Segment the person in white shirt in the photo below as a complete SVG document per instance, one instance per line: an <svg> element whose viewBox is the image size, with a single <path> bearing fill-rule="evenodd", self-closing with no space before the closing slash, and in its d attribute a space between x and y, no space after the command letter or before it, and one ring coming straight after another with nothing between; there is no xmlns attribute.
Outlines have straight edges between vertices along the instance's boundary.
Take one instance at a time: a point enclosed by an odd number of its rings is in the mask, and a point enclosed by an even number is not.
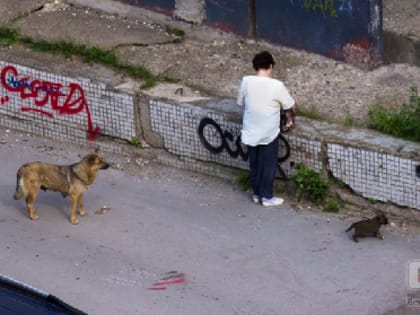
<svg viewBox="0 0 420 315"><path fill-rule="evenodd" d="M264 206L276 206L283 204L283 199L273 195L273 185L275 176L278 157L279 143L278 137L280 132L280 113L281 109L287 110L295 107L295 102L282 82L276 79L272 78L273 68L275 64L273 57L269 52L265 51L256 54L252 61L253 67L256 71L256 75L243 76L237 98L237 105L244 106L243 123L241 131L241 140L248 148L251 184L253 192L252 200L256 203L260 202Z"/></svg>

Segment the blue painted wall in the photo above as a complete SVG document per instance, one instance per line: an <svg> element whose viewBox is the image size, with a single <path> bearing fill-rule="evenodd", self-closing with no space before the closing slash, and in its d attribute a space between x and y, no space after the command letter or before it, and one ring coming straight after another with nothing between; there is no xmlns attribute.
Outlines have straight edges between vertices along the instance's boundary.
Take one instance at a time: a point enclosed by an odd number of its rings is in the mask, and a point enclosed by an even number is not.
<svg viewBox="0 0 420 315"><path fill-rule="evenodd" d="M232 32L246 36L248 32L249 27L248 14L248 0L206 0L205 2L207 19L205 23L211 26L216 27L228 32Z"/></svg>
<svg viewBox="0 0 420 315"><path fill-rule="evenodd" d="M356 47L362 49L373 58L382 58L383 53L382 34L382 0L256 0L256 25L258 38L277 44L305 50L342 60L346 58L346 54L353 54L355 50L345 48ZM206 16L205 24L244 36L248 35L249 26L248 9L248 0L205 0ZM175 0L119 0L126 3L151 8L163 12L172 13L175 7Z"/></svg>
<svg viewBox="0 0 420 315"><path fill-rule="evenodd" d="M382 35L382 16L375 16L372 12L372 6L381 9L381 5L376 4L378 0L284 0L278 1L270 0L260 1L256 1L257 28L258 36L265 39L288 46L308 50L339 59L343 59L343 49L348 43L370 51L375 54L382 54L382 46L381 41L377 42L377 37ZM371 26L374 23L381 23L377 30L373 30Z"/></svg>

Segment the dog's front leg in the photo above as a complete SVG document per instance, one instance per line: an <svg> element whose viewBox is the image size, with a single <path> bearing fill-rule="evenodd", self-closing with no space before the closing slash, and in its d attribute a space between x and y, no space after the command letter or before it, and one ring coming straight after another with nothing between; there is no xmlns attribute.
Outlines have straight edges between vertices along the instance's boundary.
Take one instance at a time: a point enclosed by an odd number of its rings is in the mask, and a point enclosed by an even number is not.
<svg viewBox="0 0 420 315"><path fill-rule="evenodd" d="M86 210L83 207L83 194L80 194L78 198L78 207L77 205L78 213L82 216L83 216L87 214Z"/></svg>
<svg viewBox="0 0 420 315"><path fill-rule="evenodd" d="M28 215L32 220L36 220L39 218L33 205L36 197L36 192L29 192L26 198L26 206L28 214Z"/></svg>
<svg viewBox="0 0 420 315"><path fill-rule="evenodd" d="M70 220L71 224L78 224L78 221L76 217L76 213L78 202L78 196L76 196L73 194L71 194L70 197Z"/></svg>
<svg viewBox="0 0 420 315"><path fill-rule="evenodd" d="M352 236L353 241L357 243L358 241L359 243L358 239L359 235L355 233L354 232L353 238Z"/></svg>

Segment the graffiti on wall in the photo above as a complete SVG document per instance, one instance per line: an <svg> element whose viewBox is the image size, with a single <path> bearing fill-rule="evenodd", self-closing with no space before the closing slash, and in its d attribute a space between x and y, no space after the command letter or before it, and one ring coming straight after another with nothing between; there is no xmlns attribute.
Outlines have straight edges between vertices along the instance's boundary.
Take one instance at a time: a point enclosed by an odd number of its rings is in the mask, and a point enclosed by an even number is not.
<svg viewBox="0 0 420 315"><path fill-rule="evenodd" d="M337 17L341 14L352 15L353 11L353 6L350 0L304 0L303 6L307 9L311 9L314 13L321 12L324 17L328 15L332 17Z"/></svg>
<svg viewBox="0 0 420 315"><path fill-rule="evenodd" d="M57 115L76 115L85 111L87 118L87 136L88 140L95 140L100 128L94 125L91 116L90 110L82 88L78 83L71 83L67 86L63 86L62 84L43 80L32 79L27 76L21 76L13 65L8 65L3 68L0 75L1 88L5 90L9 93L13 93L23 100L28 99L32 100L32 106L23 106L19 109L23 112L33 112L52 119ZM10 97L6 95L0 98L0 105L6 105Z"/></svg>
<svg viewBox="0 0 420 315"><path fill-rule="evenodd" d="M336 10L334 7L334 0L304 0L304 6L305 8L313 10L315 12L318 10L320 10L324 16L329 15L332 17L337 17L338 15Z"/></svg>
<svg viewBox="0 0 420 315"><path fill-rule="evenodd" d="M214 120L208 117L206 117L201 120L198 128L198 132L200 140L206 149L215 154L220 154L224 149L231 157L236 158L239 156L245 161L248 159L248 153L246 147L243 146L241 142L240 136L235 136L230 132L226 130L224 132L221 128Z"/></svg>
<svg viewBox="0 0 420 315"><path fill-rule="evenodd" d="M248 154L246 146L243 145L239 134L235 136L232 132L222 129L219 124L209 117L205 117L201 119L198 129L198 134L201 142L207 150L214 154L219 154L225 150L233 158L241 157L245 162L248 158ZM290 157L290 145L283 135L279 134L279 138L281 150L280 149L281 155L278 159L278 170L281 178L287 178L286 174L280 165Z"/></svg>

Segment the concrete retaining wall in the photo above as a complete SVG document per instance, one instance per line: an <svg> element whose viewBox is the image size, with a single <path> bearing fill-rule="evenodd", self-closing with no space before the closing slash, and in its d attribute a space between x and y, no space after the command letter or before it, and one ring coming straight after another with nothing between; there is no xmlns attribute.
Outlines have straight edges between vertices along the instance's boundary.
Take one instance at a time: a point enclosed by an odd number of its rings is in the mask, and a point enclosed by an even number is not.
<svg viewBox="0 0 420 315"><path fill-rule="evenodd" d="M148 144L164 153L157 156L160 162L201 172L227 177L233 175L226 170L248 169L246 150L238 141L241 125L241 108L236 105L234 100L199 96L180 96L170 92L171 86L157 87L139 95L134 92L120 92L109 86L81 78L70 78L0 61L1 80L0 93L0 126L55 139L85 145L93 141L104 149L119 152L131 139L142 137ZM335 178L342 181L361 196L420 210L420 144L399 140L370 131L350 129L297 117L298 128L292 133L283 135L280 144L278 177L288 178L293 175L296 164L301 162L311 169L328 173ZM162 90L169 95L163 98Z"/></svg>

